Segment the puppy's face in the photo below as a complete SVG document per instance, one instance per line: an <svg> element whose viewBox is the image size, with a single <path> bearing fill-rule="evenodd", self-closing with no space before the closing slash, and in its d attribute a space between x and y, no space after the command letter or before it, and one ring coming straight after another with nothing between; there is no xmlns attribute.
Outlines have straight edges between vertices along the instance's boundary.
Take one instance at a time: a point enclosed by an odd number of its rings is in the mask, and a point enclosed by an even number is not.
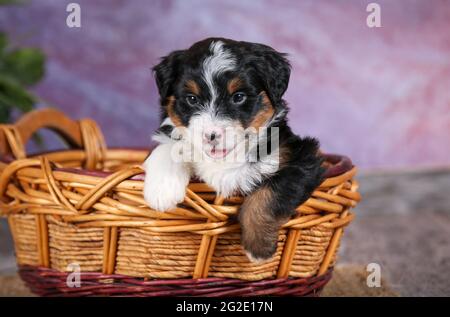
<svg viewBox="0 0 450 317"><path fill-rule="evenodd" d="M162 60L154 69L156 80L161 98L162 114L163 122L169 122L177 127L186 127L194 144L201 146L202 151L214 159L222 159L234 150L238 144L242 144L247 134L257 131L260 127L268 127L283 119L286 113L286 107L282 97L288 85L290 70L289 64L283 55L264 45L245 42L211 38L197 43L187 50L173 52Z"/></svg>

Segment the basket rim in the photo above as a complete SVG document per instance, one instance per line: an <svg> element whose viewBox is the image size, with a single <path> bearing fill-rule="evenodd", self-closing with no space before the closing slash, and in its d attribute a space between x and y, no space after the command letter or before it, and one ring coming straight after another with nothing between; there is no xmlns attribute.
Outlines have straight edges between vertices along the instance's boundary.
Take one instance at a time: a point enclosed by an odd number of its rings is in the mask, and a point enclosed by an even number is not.
<svg viewBox="0 0 450 317"><path fill-rule="evenodd" d="M349 171L355 166L349 157L341 154L321 153L320 155L328 162L334 165L327 168L324 174L324 179L327 179L339 176ZM112 172L97 170L92 170L81 168L75 168L61 167L53 169L56 171L67 172L82 175L104 178L112 174ZM147 152L150 154L153 148L139 147L123 147L119 146L117 147L108 147L106 151L124 151ZM58 153L79 151L84 153L84 149L57 149L59 150L44 151L31 154L26 158L35 158L40 156ZM0 163L8 164L17 160L10 155L0 156ZM130 180L144 180L145 172L143 172L130 178ZM194 183L203 183L199 180L194 178L189 182Z"/></svg>

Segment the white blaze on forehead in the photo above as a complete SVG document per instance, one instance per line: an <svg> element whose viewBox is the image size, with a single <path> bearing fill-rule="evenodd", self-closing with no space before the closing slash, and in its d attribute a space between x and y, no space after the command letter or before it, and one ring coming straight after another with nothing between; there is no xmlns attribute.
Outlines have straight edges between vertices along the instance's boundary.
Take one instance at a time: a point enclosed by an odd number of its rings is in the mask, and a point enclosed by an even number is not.
<svg viewBox="0 0 450 317"><path fill-rule="evenodd" d="M211 95L210 108L214 107L215 101L218 95L217 88L214 83L214 78L221 73L228 71L233 70L236 65L236 61L232 54L223 47L224 43L220 41L210 43L210 48L211 55L206 58L203 63L203 77L207 85Z"/></svg>

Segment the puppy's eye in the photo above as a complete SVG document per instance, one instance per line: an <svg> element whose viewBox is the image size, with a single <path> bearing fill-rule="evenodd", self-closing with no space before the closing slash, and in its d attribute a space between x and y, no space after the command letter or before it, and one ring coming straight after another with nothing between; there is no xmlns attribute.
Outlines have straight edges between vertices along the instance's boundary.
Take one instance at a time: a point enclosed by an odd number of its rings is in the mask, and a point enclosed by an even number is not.
<svg viewBox="0 0 450 317"><path fill-rule="evenodd" d="M238 93L233 94L232 98L232 102L237 105L240 105L245 102L247 98L246 94L241 92L236 92Z"/></svg>
<svg viewBox="0 0 450 317"><path fill-rule="evenodd" d="M199 102L198 97L194 95L189 95L186 97L186 101L190 106L194 106L198 104Z"/></svg>

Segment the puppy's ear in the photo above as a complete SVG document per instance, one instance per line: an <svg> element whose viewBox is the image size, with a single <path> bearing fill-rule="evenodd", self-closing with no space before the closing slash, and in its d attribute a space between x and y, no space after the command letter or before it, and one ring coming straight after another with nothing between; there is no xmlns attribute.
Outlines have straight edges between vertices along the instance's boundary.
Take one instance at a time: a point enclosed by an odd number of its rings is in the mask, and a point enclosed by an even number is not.
<svg viewBox="0 0 450 317"><path fill-rule="evenodd" d="M263 83L265 90L272 102L276 105L281 104L282 97L287 89L289 82L291 66L284 53L280 53L268 46L261 44L253 44L254 46L251 50L255 57L252 63Z"/></svg>
<svg viewBox="0 0 450 317"><path fill-rule="evenodd" d="M161 62L157 65L153 67L154 75L160 96L162 101L168 97L173 94L173 85L175 82L178 75L180 63L182 60L185 51L179 50L180 51L175 51L166 56L162 58Z"/></svg>

